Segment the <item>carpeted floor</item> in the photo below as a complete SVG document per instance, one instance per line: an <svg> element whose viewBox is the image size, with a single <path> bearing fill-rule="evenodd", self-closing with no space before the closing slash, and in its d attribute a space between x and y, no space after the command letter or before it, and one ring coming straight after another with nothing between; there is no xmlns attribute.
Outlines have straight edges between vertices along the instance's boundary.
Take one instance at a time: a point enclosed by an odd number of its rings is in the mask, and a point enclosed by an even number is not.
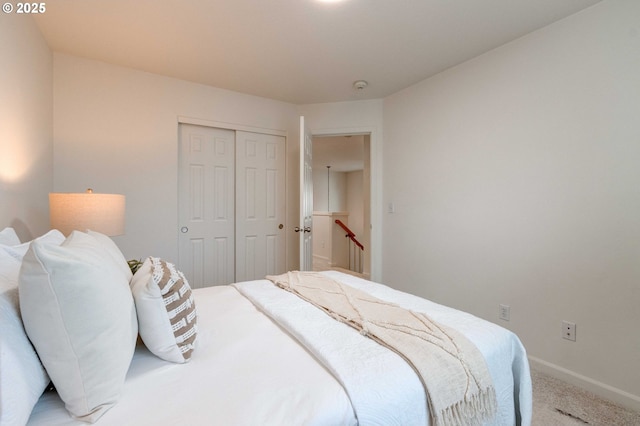
<svg viewBox="0 0 640 426"><path fill-rule="evenodd" d="M531 369L533 388L533 426L564 426L587 425L610 426L640 426L640 413L631 411L600 398L591 393Z"/></svg>

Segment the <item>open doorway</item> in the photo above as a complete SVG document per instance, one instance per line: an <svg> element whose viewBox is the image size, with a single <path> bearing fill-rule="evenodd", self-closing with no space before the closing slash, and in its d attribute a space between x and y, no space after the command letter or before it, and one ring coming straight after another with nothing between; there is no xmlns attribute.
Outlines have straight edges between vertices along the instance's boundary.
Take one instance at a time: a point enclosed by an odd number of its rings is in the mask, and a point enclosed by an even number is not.
<svg viewBox="0 0 640 426"><path fill-rule="evenodd" d="M313 249L313 270L335 269L348 271L368 278L371 274L370 269L371 250L370 241L370 187L370 134L348 134L350 135L313 136Z"/></svg>

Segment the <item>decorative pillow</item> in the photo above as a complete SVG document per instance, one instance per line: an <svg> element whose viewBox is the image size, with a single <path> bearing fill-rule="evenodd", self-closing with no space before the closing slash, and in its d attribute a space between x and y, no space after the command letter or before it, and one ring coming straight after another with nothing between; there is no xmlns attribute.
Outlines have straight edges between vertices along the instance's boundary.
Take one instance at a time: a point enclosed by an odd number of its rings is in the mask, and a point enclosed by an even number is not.
<svg viewBox="0 0 640 426"><path fill-rule="evenodd" d="M10 283L17 285L18 281L18 273L24 256L32 242L28 242L20 244L19 241L17 245L8 245L0 243L0 278L3 277ZM44 243L48 243L56 245L60 245L65 239L64 235L59 230L51 230L32 241L38 241Z"/></svg>
<svg viewBox="0 0 640 426"><path fill-rule="evenodd" d="M11 282L3 275L13 275L17 277L20 263L11 258L7 260L14 262L15 271L2 270L0 278L0 425L24 425L28 421L31 411L48 384L50 380L26 334L22 322L19 309L17 280ZM0 250L0 258L7 255Z"/></svg>
<svg viewBox="0 0 640 426"><path fill-rule="evenodd" d="M14 229L10 227L8 227L0 231L0 244L8 245L12 245L11 246L20 244L20 241Z"/></svg>
<svg viewBox="0 0 640 426"><path fill-rule="evenodd" d="M134 297L138 318L140 336L149 350L157 356L165 360L177 363L184 363L190 360L197 334L197 314L190 287L183 273L177 270L174 265L158 258L149 257L142 264L131 280L131 289Z"/></svg>
<svg viewBox="0 0 640 426"><path fill-rule="evenodd" d="M126 259L122 253L119 248L111 238L101 233L94 231L88 230L87 233L99 241L112 257L115 262L123 272L129 283L133 275L129 266Z"/></svg>
<svg viewBox="0 0 640 426"><path fill-rule="evenodd" d="M26 423L34 406L50 381L48 376L25 332L20 313L18 297L18 276L23 257L30 243L19 244L15 246L0 244L0 425L18 425ZM60 244L64 239L64 235L57 231L51 231L37 239L41 241L47 241L52 244Z"/></svg>
<svg viewBox="0 0 640 426"><path fill-rule="evenodd" d="M126 280L113 258L95 238L85 233L75 231L59 246L34 241L24 257L19 277L20 306L25 329L67 409L77 419L94 423L118 400L133 354L137 337L137 324L133 299Z"/></svg>

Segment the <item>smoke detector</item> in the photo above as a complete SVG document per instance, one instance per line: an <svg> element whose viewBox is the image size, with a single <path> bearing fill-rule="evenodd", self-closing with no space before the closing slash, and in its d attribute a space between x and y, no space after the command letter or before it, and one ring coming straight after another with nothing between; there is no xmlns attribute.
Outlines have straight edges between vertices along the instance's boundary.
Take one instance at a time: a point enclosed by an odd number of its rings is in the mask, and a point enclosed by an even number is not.
<svg viewBox="0 0 640 426"><path fill-rule="evenodd" d="M368 86L368 82L364 80L358 80L353 83L353 87L357 90L362 90Z"/></svg>

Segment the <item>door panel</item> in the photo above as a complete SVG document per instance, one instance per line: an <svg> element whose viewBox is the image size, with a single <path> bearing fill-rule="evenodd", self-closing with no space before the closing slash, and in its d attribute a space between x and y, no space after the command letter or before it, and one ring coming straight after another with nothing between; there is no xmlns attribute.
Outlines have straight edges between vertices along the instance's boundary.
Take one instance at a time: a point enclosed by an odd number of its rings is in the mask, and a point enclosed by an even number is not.
<svg viewBox="0 0 640 426"><path fill-rule="evenodd" d="M300 242L300 252L299 269L302 271L308 271L312 270L312 237L311 233L313 218L313 182L312 178L313 174L312 159L312 138L311 134L306 127L304 118L302 115L300 118L300 218L299 222Z"/></svg>
<svg viewBox="0 0 640 426"><path fill-rule="evenodd" d="M235 225L234 205L235 145L235 131L184 124L180 124L180 130L178 195L179 235L179 267L186 275L192 287L197 288L212 285L228 284L234 281Z"/></svg>
<svg viewBox="0 0 640 426"><path fill-rule="evenodd" d="M238 281L262 278L266 275L284 273L286 268L284 231L285 209L285 137L181 124L180 129L179 172L179 267L185 274L194 288L227 284Z"/></svg>
<svg viewBox="0 0 640 426"><path fill-rule="evenodd" d="M236 131L236 165L237 169L236 194L236 280L241 281L264 278L266 274L277 274L285 272L285 240L284 235L285 211L285 137Z"/></svg>

